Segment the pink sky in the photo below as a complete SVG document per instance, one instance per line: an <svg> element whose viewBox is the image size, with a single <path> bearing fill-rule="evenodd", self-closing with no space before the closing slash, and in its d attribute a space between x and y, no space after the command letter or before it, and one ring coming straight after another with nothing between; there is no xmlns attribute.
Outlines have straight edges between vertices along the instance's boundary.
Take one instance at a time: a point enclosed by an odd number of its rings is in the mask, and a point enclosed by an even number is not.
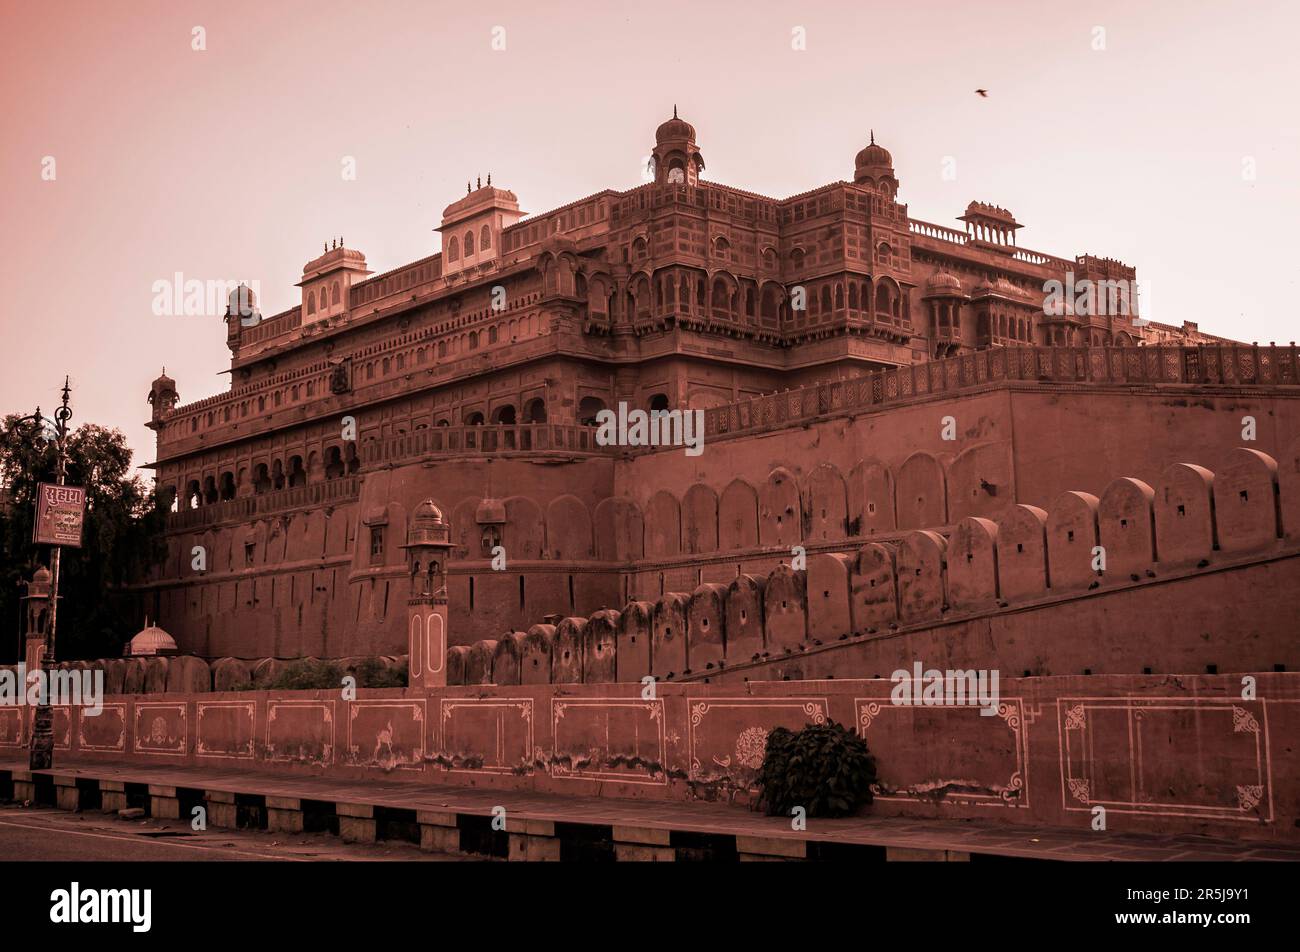
<svg viewBox="0 0 1300 952"><path fill-rule="evenodd" d="M434 252L441 209L464 193L465 180L489 173L536 214L601 189L636 187L657 124L678 108L696 127L709 179L779 198L852 176L854 156L872 128L893 159L912 216L950 226L972 198L1005 206L1024 223L1020 245L1067 257L1086 252L1124 259L1150 285L1154 318L1244 340L1293 340L1300 225L1300 142L1296 119L1298 3L1280 2L847 2L597 2L448 4L418 0L335 3L143 0L25 3L1 0L0 91L5 129L0 171L0 256L5 282L0 412L53 408L64 372L72 374L76 421L123 428L140 464L154 457L145 395L163 363L186 403L226 389L229 355L219 317L154 317L152 283L181 271L188 279L258 279L268 316L294 304L302 265L339 234L379 273ZM792 29L805 28L807 50L791 50ZM356 157L357 180L340 175L344 156ZM190 48L195 25L206 30L206 51ZM55 158L56 180L41 180L43 157ZM506 50L491 47L494 26L505 27ZM941 176L945 156L956 159L956 181ZM1095 27L1105 28L1105 51L1093 50Z"/></svg>

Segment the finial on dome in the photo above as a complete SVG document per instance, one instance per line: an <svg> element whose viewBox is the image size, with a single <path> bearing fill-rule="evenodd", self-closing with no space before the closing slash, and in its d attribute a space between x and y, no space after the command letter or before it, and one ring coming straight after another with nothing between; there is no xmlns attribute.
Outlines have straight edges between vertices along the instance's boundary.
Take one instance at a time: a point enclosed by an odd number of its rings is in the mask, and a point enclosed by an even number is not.
<svg viewBox="0 0 1300 952"><path fill-rule="evenodd" d="M675 105L674 103L673 110L673 118L676 119L678 118L677 107L676 103Z"/></svg>
<svg viewBox="0 0 1300 952"><path fill-rule="evenodd" d="M870 144L874 144L874 129L873 129L871 130L870 131Z"/></svg>
<svg viewBox="0 0 1300 952"><path fill-rule="evenodd" d="M491 174L489 171L487 179L487 183L490 188L491 184Z"/></svg>

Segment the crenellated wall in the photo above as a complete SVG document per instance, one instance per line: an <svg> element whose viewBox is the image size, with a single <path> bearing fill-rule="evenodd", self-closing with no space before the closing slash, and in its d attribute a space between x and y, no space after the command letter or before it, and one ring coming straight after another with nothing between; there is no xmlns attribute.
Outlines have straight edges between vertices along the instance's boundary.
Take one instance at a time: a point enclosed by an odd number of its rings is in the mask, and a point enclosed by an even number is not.
<svg viewBox="0 0 1300 952"><path fill-rule="evenodd" d="M1097 495L1065 491L1046 509L1017 502L990 516L966 516L945 532L930 529L908 530L893 540L807 554L805 569L781 563L763 575L747 573L627 605L622 612L604 609L590 620L571 617L516 634L532 646L533 683L541 683L548 656L551 683L683 678L784 678L877 676L910 664L923 644L936 661L1045 673L1293 669L1300 666L1293 621L1300 616L1300 456L1281 469L1273 458L1254 449L1237 448L1216 473L1194 464L1170 463L1153 486L1135 477L1116 477ZM774 518L799 499L782 473L772 480L764 509ZM467 683L520 683L515 665L496 673L487 662L465 666Z"/></svg>
<svg viewBox="0 0 1300 952"><path fill-rule="evenodd" d="M1191 387L1182 379L1143 387L1085 379L1076 384L978 377L979 361L944 361L959 372L957 389L897 396L859 408L834 405L835 384L800 392L799 404L827 402L824 411L711 434L699 458L678 450L537 458L525 453L398 460L329 482L216 504L213 523L169 534L167 561L141 595L141 609L167 628L186 652L246 658L404 653L405 513L428 497L450 515L458 550L449 574L450 642L464 644L505 631L524 630L543 615L581 616L710 584L728 585L739 573L765 577L799 545L811 553L853 554L868 541L899 547L907 530L951 530L966 517L1002 520L1013 501L1067 519L1064 491L1100 498L1117 472L1156 488L1169 461L1191 461L1222 474L1243 437L1243 420L1254 419L1251 447L1293 468L1300 459L1299 390L1218 384ZM1056 578L1087 580L1087 568L1078 559L1058 564ZM1111 553L1120 560L1145 558L1136 535ZM899 608L908 618L925 608L909 584ZM504 516L495 525L479 522L488 499ZM503 548L507 566L498 571L489 558L495 542ZM195 546L208 553L204 571L192 567ZM1010 591L1031 582L998 579ZM424 431L394 441L432 439Z"/></svg>

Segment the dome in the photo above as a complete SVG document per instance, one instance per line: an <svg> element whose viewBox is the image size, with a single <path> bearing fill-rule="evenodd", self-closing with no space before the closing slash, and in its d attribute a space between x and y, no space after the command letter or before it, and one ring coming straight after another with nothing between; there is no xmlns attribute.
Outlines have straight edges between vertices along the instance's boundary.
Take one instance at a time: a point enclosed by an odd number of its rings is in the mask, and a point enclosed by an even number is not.
<svg viewBox="0 0 1300 952"><path fill-rule="evenodd" d="M166 631L155 625L149 625L146 618L146 627L131 639L124 653L128 656L141 656L174 654L178 651L176 642Z"/></svg>
<svg viewBox="0 0 1300 952"><path fill-rule="evenodd" d="M930 277L926 285L927 296L960 295L964 292L960 280L953 274L945 270L940 270Z"/></svg>
<svg viewBox="0 0 1300 952"><path fill-rule="evenodd" d="M242 313L251 313L257 309L257 298L255 292L245 284L242 283L235 288L231 290L228 296L228 308L231 312Z"/></svg>
<svg viewBox="0 0 1300 952"><path fill-rule="evenodd" d="M872 132L870 144L857 154L855 164L857 169L870 168L879 168L892 169L892 156L889 151L878 145L874 141L874 132Z"/></svg>
<svg viewBox="0 0 1300 952"><path fill-rule="evenodd" d="M991 281L986 280L976 287L975 295L980 297L989 296L995 296L1014 301L1022 301L1026 299L1027 293L1002 276Z"/></svg>
<svg viewBox="0 0 1300 952"><path fill-rule="evenodd" d="M426 499L416 507L412 519L416 524L443 524L445 520L441 510L432 499Z"/></svg>
<svg viewBox="0 0 1300 952"><path fill-rule="evenodd" d="M667 141L682 140L694 141L696 134L695 128L689 123L679 118L677 114L676 106L674 106L673 117L660 125L656 131L656 143L661 144Z"/></svg>
<svg viewBox="0 0 1300 952"><path fill-rule="evenodd" d="M407 535L407 545L415 545L450 542L450 528L441 510L432 499L426 499L417 506L412 514Z"/></svg>
<svg viewBox="0 0 1300 952"><path fill-rule="evenodd" d="M28 598L49 598L52 582L52 576L49 570L42 566L33 573L31 581L27 583Z"/></svg>

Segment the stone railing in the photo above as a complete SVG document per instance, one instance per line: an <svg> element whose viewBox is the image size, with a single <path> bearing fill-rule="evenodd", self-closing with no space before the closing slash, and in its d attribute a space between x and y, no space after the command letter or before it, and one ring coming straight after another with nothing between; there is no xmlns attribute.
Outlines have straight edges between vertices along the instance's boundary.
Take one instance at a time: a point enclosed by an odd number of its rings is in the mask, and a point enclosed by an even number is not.
<svg viewBox="0 0 1300 952"><path fill-rule="evenodd" d="M759 397L705 410L705 434L710 437L784 425L938 394L977 388L998 381L1148 385L1183 384L1294 386L1300 384L1300 350L1293 346L1204 345L1185 347L1164 345L1139 347L1023 347L995 348L955 357Z"/></svg>
<svg viewBox="0 0 1300 952"><path fill-rule="evenodd" d="M967 244L969 236L963 231L911 218L908 223L909 231L913 234L958 244Z"/></svg>
<svg viewBox="0 0 1300 952"><path fill-rule="evenodd" d="M203 505L192 509L184 509L169 515L168 529L181 529L227 521L241 521L274 512L324 504L354 501L359 495L359 480L355 475L311 484Z"/></svg>
<svg viewBox="0 0 1300 952"><path fill-rule="evenodd" d="M595 427L575 424L518 424L436 426L397 436L371 441L362 446L361 459L366 467L440 456L487 455L517 453L551 453L567 455L601 455L618 452L619 447L605 447L597 444Z"/></svg>

